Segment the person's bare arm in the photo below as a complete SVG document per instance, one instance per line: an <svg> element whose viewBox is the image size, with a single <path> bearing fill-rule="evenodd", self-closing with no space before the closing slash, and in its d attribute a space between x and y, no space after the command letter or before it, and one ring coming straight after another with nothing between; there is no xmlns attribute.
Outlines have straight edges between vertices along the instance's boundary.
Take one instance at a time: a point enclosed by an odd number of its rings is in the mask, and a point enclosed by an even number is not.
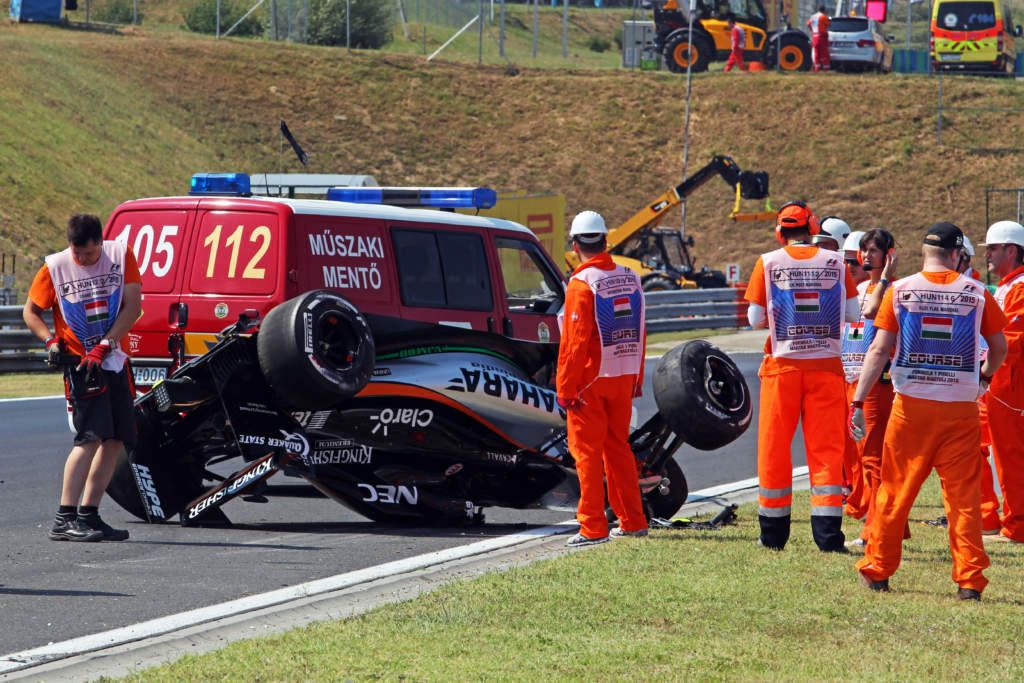
<svg viewBox="0 0 1024 683"><path fill-rule="evenodd" d="M876 328L874 338L865 356L860 377L853 401L863 402L871 389L879 378L889 359L896 337L895 333L882 328Z"/></svg>
<svg viewBox="0 0 1024 683"><path fill-rule="evenodd" d="M28 299L23 309L23 320L28 328L40 341L45 342L54 336L42 316L44 310L37 305L30 299Z"/></svg>

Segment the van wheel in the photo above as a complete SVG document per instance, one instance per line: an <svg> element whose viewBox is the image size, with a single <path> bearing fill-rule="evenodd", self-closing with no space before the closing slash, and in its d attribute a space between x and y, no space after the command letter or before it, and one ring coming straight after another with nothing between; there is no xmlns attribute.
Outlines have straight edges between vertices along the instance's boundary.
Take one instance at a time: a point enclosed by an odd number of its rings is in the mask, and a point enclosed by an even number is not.
<svg viewBox="0 0 1024 683"><path fill-rule="evenodd" d="M143 408L137 406L135 413L138 433L135 446L121 449L107 492L114 501L131 514L142 520L157 523L166 521L182 510L190 501L197 497L205 490L202 479L202 463L177 457L160 449L160 434L156 422L150 419Z"/></svg>
<svg viewBox="0 0 1024 683"><path fill-rule="evenodd" d="M663 495L656 487L643 496L645 513L650 517L668 519L677 512L685 502L688 495L688 485L680 465L673 459L669 459L666 463L661 474L669 480L669 492Z"/></svg>
<svg viewBox="0 0 1024 683"><path fill-rule="evenodd" d="M693 447L702 450L714 450L731 442L744 433L750 424L752 405L749 389L741 372L732 360L715 346L703 340L694 340L677 346L662 357L654 372L654 393L659 412L671 429Z"/></svg>
<svg viewBox="0 0 1024 683"><path fill-rule="evenodd" d="M343 297L329 290L315 290L287 301L274 308L266 315L257 335L257 350L260 367L268 383L285 402L297 409L315 409L330 406L361 391L369 381L374 366L375 344L369 325L357 308Z"/></svg>

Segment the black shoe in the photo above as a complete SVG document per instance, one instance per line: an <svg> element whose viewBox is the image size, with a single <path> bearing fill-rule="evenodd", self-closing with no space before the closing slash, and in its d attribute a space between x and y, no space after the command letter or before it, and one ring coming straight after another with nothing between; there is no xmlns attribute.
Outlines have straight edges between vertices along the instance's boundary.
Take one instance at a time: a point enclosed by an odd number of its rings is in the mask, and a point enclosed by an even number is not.
<svg viewBox="0 0 1024 683"><path fill-rule="evenodd" d="M84 524L80 518L74 518L68 519L58 518L48 533L48 537L52 540L61 541L86 542L94 542L102 540L103 536L102 531L96 530Z"/></svg>
<svg viewBox="0 0 1024 683"><path fill-rule="evenodd" d="M129 532L124 529L114 529L102 520L98 514L94 515L79 516L78 519L85 527L100 533L100 540L109 541L123 541L129 539Z"/></svg>
<svg viewBox="0 0 1024 683"><path fill-rule="evenodd" d="M958 599L963 600L970 600L981 601L981 592L977 590L968 588L958 588L957 595Z"/></svg>
<svg viewBox="0 0 1024 683"><path fill-rule="evenodd" d="M820 552L830 553L841 554L851 554L851 551L847 547L843 546L838 547L829 549L824 549Z"/></svg>
<svg viewBox="0 0 1024 683"><path fill-rule="evenodd" d="M862 573L861 576L861 584L873 591L882 592L888 592L890 591L888 579L876 580L871 579Z"/></svg>

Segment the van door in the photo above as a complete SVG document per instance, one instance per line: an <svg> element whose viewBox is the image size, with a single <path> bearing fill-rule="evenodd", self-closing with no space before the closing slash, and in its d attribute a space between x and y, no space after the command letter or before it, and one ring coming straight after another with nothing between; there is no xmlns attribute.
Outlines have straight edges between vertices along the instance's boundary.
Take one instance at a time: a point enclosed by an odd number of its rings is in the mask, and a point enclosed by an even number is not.
<svg viewBox="0 0 1024 683"><path fill-rule="evenodd" d="M523 340L558 343L560 338L556 315L564 304L565 285L550 261L536 242L510 234L493 236L501 273L499 297L502 303L502 332L508 337Z"/></svg>
<svg viewBox="0 0 1024 683"><path fill-rule="evenodd" d="M192 258L188 267L181 297L181 312L185 319L178 324L185 333L185 352L188 357L204 354L216 341L215 334L237 320L240 313L247 309L256 309L262 316L283 299L284 249L282 224L288 220L280 211L270 208L265 211L248 209L200 211L189 249Z"/></svg>
<svg viewBox="0 0 1024 683"><path fill-rule="evenodd" d="M476 231L402 227L392 226L391 231L402 307L401 318L482 331L500 331L490 269L483 237Z"/></svg>
<svg viewBox="0 0 1024 683"><path fill-rule="evenodd" d="M117 211L108 225L106 239L116 240L130 247L135 255L142 278L142 315L128 336L137 385L148 386L165 377L170 363L167 342L173 326L169 321L178 307L183 269L180 264L185 260L185 247L195 213L187 209L141 209Z"/></svg>

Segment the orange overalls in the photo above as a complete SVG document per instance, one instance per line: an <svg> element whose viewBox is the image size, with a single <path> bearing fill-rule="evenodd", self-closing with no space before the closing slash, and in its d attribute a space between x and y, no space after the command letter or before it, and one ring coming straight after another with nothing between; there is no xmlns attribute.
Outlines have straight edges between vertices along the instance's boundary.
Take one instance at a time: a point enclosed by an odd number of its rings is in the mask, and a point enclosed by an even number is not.
<svg viewBox="0 0 1024 683"><path fill-rule="evenodd" d="M560 400L579 399L580 405L567 411L568 446L575 461L580 487L577 515L581 534L588 538L608 537L608 524L605 512L605 474L607 478L607 499L625 531L634 531L647 528L638 481L636 461L628 440L633 397L643 382L643 359L646 340L643 295L639 280L634 272L615 264L606 252L588 260L575 270L568 284L563 317L556 381L557 396Z"/></svg>
<svg viewBox="0 0 1024 683"><path fill-rule="evenodd" d="M909 514L921 486L933 468L937 470L943 488L953 566L952 578L960 587L982 591L988 583L982 572L990 563L981 542L981 460L978 456L979 428L977 406L979 333L987 337L1000 331L1006 322L993 299L980 283L953 271L919 273L899 281L886 292L873 325L897 335L891 373L896 394L885 435L880 484L873 523L869 527L865 555L855 566L864 576L877 581L889 578L900 565L904 532Z"/></svg>
<svg viewBox="0 0 1024 683"><path fill-rule="evenodd" d="M995 298L1009 322L1004 331L1007 340L1008 350L1006 359L993 378L985 399L994 462L1003 496L1002 534L1018 542L1024 542L1024 267L1020 267L1001 279L996 291Z"/></svg>
<svg viewBox="0 0 1024 683"><path fill-rule="evenodd" d="M770 331L759 375L761 381L758 436L759 516L761 545L782 550L789 539L791 518L792 469L791 444L798 422L802 423L811 483L811 523L813 538L821 551L835 551L843 549L842 518L842 475L846 406L840 346L847 292L854 292L854 284L846 266L836 254L808 245L791 245L759 257L752 272L745 297L751 303L766 307ZM827 278L806 280L804 275L811 272L832 274Z"/></svg>
<svg viewBox="0 0 1024 683"><path fill-rule="evenodd" d="M884 436L893 402L893 390L887 370L871 389L864 401L866 435L858 444L846 431L847 444L845 465L851 481L851 492L847 497L846 514L857 519L864 519L865 525L860 538L867 539L867 528L873 516L875 499L880 481L881 465ZM844 341L842 358L847 381L847 401L852 403L863 363L863 357L874 337L873 321L862 318L858 323L848 325ZM865 280L857 286L858 298L861 303L872 293L876 286ZM905 537L910 538L908 527Z"/></svg>

